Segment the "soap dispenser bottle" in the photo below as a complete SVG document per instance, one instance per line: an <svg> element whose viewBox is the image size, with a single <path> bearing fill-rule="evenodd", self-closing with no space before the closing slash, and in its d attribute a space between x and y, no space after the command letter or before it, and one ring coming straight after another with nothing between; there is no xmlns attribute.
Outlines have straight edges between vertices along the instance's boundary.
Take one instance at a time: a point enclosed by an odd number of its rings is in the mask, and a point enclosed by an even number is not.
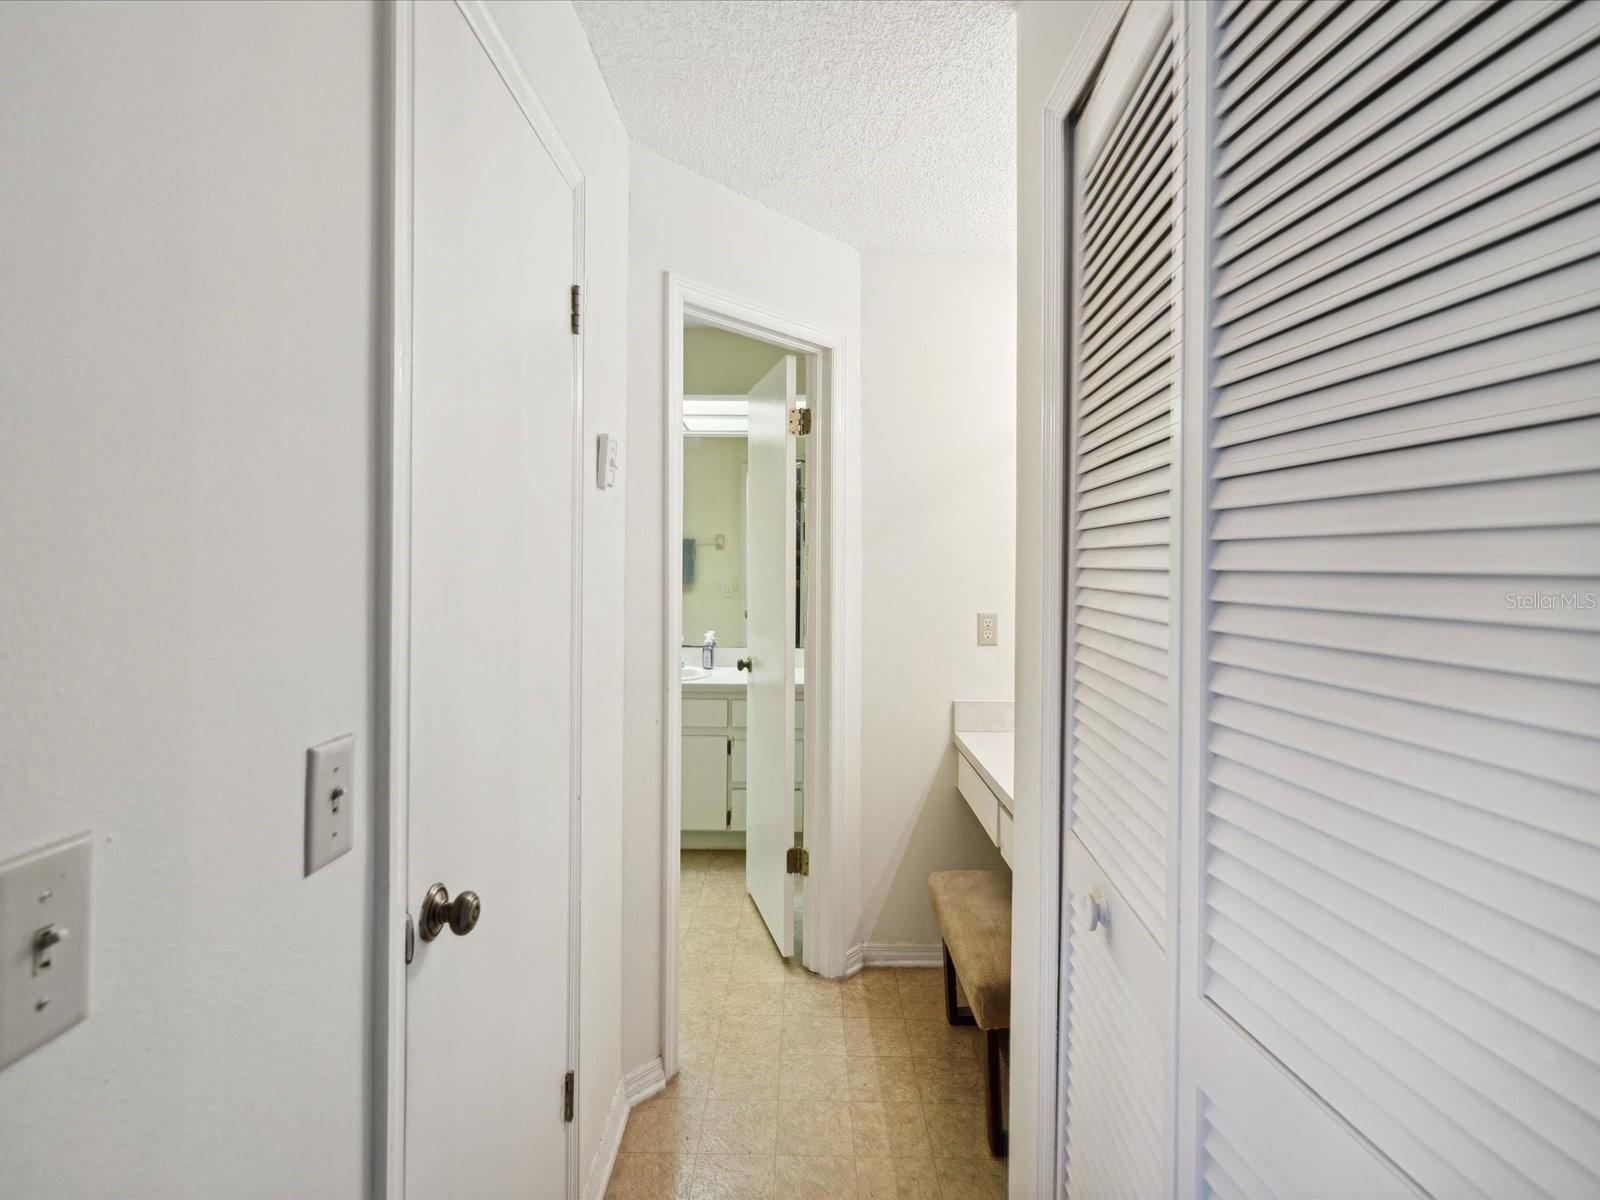
<svg viewBox="0 0 1600 1200"><path fill-rule="evenodd" d="M702 667L708 671L713 669L716 643L715 632L708 630L705 634L701 649L702 653Z"/></svg>

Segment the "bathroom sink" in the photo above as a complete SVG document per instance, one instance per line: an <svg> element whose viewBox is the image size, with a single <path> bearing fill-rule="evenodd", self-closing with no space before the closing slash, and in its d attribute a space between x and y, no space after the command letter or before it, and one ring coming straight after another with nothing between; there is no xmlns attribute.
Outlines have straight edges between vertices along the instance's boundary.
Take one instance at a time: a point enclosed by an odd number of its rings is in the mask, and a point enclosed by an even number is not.
<svg viewBox="0 0 1600 1200"><path fill-rule="evenodd" d="M680 682L687 682L702 679L708 676L710 672L703 668L686 664L680 666Z"/></svg>

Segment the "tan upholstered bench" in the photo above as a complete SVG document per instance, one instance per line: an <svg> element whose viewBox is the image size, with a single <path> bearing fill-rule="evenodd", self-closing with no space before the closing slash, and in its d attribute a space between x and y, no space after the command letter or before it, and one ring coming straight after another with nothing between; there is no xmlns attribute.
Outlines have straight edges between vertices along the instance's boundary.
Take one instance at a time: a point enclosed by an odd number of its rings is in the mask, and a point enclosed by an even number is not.
<svg viewBox="0 0 1600 1200"><path fill-rule="evenodd" d="M989 1147L997 1157L1006 1155L1006 1132L1002 1112L1001 1059L1009 1050L1011 879L1010 872L972 870L933 872L929 881L933 907L942 935L946 1016L951 1025L977 1025L985 1034L984 1094ZM957 980L969 1004L964 1008L957 1003Z"/></svg>

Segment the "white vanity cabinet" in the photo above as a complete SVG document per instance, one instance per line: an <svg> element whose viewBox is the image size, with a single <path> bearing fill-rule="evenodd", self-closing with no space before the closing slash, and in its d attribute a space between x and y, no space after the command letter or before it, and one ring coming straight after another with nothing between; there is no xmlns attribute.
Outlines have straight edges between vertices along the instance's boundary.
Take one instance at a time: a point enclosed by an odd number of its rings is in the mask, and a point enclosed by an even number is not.
<svg viewBox="0 0 1600 1200"><path fill-rule="evenodd" d="M746 750L745 705L742 689L701 687L684 691L682 741L682 831L698 833L742 833L745 828L746 800ZM804 762L804 700L796 698L795 774L795 829L802 829Z"/></svg>
<svg viewBox="0 0 1600 1200"><path fill-rule="evenodd" d="M726 733L684 728L682 742L682 829L696 831L722 831L727 828L729 773L728 737Z"/></svg>

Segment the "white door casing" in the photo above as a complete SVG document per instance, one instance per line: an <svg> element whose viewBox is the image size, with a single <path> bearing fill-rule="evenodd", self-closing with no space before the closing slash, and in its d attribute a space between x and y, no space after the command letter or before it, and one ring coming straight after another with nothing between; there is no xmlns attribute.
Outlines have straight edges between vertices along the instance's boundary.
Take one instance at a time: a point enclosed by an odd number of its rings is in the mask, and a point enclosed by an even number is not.
<svg viewBox="0 0 1600 1200"><path fill-rule="evenodd" d="M788 424L797 394L795 357L786 354L750 392L747 492L747 646L752 665L747 680L746 779L746 886L779 950L786 957L793 953L794 882L785 865L787 853L794 843L795 502L795 443Z"/></svg>
<svg viewBox="0 0 1600 1200"><path fill-rule="evenodd" d="M409 968L388 940L379 991L382 1150L378 1190L389 1197L574 1195L575 1122L563 1121L563 1076L576 1064L576 854L581 641L581 341L571 330L569 289L581 272L582 176L486 8L465 3L395 7L395 342L386 553L388 726L385 901L393 933L435 882L480 894L483 914L471 934L418 942Z"/></svg>
<svg viewBox="0 0 1600 1200"><path fill-rule="evenodd" d="M686 317L807 356L812 418L807 468L814 517L808 530L805 613L807 647L804 826L811 855L803 959L806 968L834 978L847 974L859 907L858 785L859 671L860 618L858 478L852 448L859 440L850 345L841 332L708 285L665 272L664 338L667 363L663 412L663 661L662 709L667 730L680 727L682 694L678 673L682 612L681 543L683 331ZM676 1073L678 962L670 948L678 938L679 872L675 869L681 837L681 738L663 738L664 791L660 922L662 1007L660 1036L667 1077ZM744 788L732 789L736 828L742 825Z"/></svg>

